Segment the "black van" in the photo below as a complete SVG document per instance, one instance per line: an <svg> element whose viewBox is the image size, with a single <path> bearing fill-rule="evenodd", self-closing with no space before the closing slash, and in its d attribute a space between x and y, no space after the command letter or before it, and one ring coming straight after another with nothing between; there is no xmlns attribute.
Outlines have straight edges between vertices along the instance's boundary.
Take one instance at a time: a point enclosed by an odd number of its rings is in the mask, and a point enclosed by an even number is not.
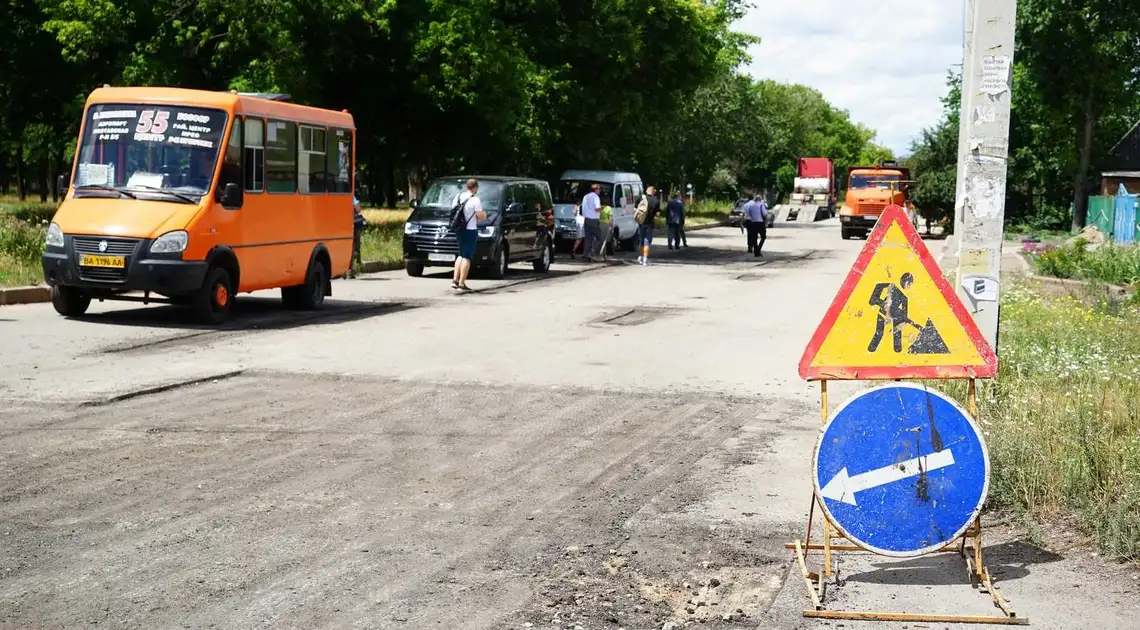
<svg viewBox="0 0 1140 630"><path fill-rule="evenodd" d="M473 266L487 271L492 278L499 279L504 276L510 263L531 262L535 271L548 272L553 259L553 203L548 182L531 178L474 176L479 184L477 195L487 215L486 220L480 221L477 246ZM434 179L420 200L412 202L413 211L404 227L403 252L407 274L418 278L430 266L453 266L459 249L456 235L449 230L448 223L451 211L458 196L471 176L452 176Z"/></svg>

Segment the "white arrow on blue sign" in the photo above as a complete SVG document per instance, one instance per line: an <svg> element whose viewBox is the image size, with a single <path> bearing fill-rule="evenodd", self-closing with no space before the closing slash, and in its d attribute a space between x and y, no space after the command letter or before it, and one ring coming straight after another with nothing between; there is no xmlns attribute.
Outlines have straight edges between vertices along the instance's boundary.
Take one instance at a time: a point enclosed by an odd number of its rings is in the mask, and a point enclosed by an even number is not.
<svg viewBox="0 0 1140 630"><path fill-rule="evenodd" d="M936 551L959 538L976 518L987 496L990 470L988 454L980 429L964 410L944 394L918 385L895 383L865 390L836 408L819 435L813 465L813 484L827 517L850 541L871 552L894 557L915 557Z"/></svg>

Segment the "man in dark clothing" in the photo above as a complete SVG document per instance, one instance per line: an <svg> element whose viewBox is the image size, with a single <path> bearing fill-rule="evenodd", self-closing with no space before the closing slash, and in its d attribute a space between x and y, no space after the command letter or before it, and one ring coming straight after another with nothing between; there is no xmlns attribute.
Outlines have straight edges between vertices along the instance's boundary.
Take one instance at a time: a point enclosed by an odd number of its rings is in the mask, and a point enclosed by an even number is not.
<svg viewBox="0 0 1140 630"><path fill-rule="evenodd" d="M756 195L753 202L746 204L743 210L744 214L743 218L746 226L749 252L753 253L755 257L762 257L762 248L766 240L767 214L767 207L761 195Z"/></svg>
<svg viewBox="0 0 1140 630"><path fill-rule="evenodd" d="M652 186L647 186L645 194L645 200L647 203L647 213L639 228L639 241L641 245L641 255L638 259L638 263L644 266L648 264L650 248L654 234L654 222L660 210L660 200L655 193L655 188Z"/></svg>
<svg viewBox="0 0 1140 630"><path fill-rule="evenodd" d="M895 353L902 353L902 338L903 328L906 323L918 327L909 317L909 301L904 291L913 286L914 278L910 272L902 274L898 285L891 283L878 283L873 290L868 304L878 309L875 332L868 347L868 352L875 353L883 339L888 321L891 325L892 333L893 349Z"/></svg>
<svg viewBox="0 0 1140 630"><path fill-rule="evenodd" d="M667 237L669 250L680 249L681 247L685 214L685 208L679 190L668 203L666 207L666 218L668 233Z"/></svg>
<svg viewBox="0 0 1140 630"><path fill-rule="evenodd" d="M362 266L361 253L361 236L367 222L360 211L359 201L354 195L353 208L354 229L353 240L353 249L350 263L350 267L347 276L354 279Z"/></svg>

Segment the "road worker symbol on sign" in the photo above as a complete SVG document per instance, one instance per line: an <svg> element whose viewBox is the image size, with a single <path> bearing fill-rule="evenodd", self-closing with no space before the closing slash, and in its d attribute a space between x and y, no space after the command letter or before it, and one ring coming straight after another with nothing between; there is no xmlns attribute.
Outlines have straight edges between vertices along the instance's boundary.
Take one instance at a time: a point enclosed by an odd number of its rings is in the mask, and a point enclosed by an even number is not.
<svg viewBox="0 0 1140 630"><path fill-rule="evenodd" d="M934 326L932 320L928 319L925 326L918 325L909 318L909 301L905 291L914 284L914 275L908 272L902 275L897 285L887 282L876 284L872 292L869 304L879 309L875 330L867 351L875 354L883 340L886 329L890 326L892 334L893 349L896 354L903 352L904 329L908 326L915 328L919 333L906 351L910 354L948 354L949 350Z"/></svg>
<svg viewBox="0 0 1140 630"><path fill-rule="evenodd" d="M800 375L808 380L831 379L986 378L996 375L997 358L909 221L904 210L892 205L882 215L807 348L800 363Z"/></svg>

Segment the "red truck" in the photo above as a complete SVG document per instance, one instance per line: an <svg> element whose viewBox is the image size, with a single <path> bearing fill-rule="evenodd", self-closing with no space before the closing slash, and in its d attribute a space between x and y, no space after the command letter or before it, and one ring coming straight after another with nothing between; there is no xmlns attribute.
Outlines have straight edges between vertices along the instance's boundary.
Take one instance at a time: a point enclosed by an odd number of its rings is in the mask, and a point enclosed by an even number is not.
<svg viewBox="0 0 1140 630"><path fill-rule="evenodd" d="M833 163L829 158L817 157L803 157L798 160L798 175L795 179L789 205L791 212L799 216L812 216L814 221L834 217L837 194Z"/></svg>

